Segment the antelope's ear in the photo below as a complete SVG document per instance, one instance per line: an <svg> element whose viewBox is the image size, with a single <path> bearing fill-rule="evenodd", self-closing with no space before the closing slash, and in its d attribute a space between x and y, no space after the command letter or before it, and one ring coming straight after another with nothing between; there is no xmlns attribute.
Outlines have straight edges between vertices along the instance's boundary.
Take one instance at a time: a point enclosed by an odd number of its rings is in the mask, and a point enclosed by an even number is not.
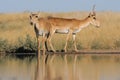
<svg viewBox="0 0 120 80"><path fill-rule="evenodd" d="M41 14L39 11L37 14L40 19Z"/></svg>
<svg viewBox="0 0 120 80"><path fill-rule="evenodd" d="M93 7L92 12L94 16L96 16L95 9L95 5L93 5Z"/></svg>
<svg viewBox="0 0 120 80"><path fill-rule="evenodd" d="M31 11L29 14L28 14L30 19L31 19L32 13Z"/></svg>
<svg viewBox="0 0 120 80"><path fill-rule="evenodd" d="M29 18L32 19L31 15L30 14Z"/></svg>
<svg viewBox="0 0 120 80"><path fill-rule="evenodd" d="M29 17L32 16L33 13L31 11L29 14Z"/></svg>
<svg viewBox="0 0 120 80"><path fill-rule="evenodd" d="M96 16L95 10L93 13L94 16Z"/></svg>
<svg viewBox="0 0 120 80"><path fill-rule="evenodd" d="M88 16L89 17L93 14L90 12Z"/></svg>

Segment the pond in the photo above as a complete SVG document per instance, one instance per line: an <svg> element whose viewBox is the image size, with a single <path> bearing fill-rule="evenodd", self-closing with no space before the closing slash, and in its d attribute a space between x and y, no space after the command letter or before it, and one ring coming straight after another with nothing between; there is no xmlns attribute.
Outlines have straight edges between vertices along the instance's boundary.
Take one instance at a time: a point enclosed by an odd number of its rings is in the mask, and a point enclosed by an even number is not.
<svg viewBox="0 0 120 80"><path fill-rule="evenodd" d="M0 60L0 80L120 80L120 55L118 54L113 54L103 55L105 54L99 55L87 55L81 54L83 55L53 55L48 57L48 59L47 64L44 64L41 56L41 59L37 59L36 57L28 57L24 58L10 57L1 57Z"/></svg>

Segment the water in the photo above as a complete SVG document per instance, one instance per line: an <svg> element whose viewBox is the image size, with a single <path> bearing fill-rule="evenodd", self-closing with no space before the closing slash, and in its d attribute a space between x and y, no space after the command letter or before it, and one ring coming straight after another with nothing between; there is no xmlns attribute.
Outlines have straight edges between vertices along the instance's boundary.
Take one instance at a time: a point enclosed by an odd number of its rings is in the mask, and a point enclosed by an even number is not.
<svg viewBox="0 0 120 80"><path fill-rule="evenodd" d="M120 80L120 75L119 77L120 71L120 58L119 54L115 55L110 55L111 54L107 55L69 55L63 56L59 55L53 56L49 56L47 64L45 66L42 59L31 58L27 58L21 59L13 57L8 57L0 58L0 80Z"/></svg>

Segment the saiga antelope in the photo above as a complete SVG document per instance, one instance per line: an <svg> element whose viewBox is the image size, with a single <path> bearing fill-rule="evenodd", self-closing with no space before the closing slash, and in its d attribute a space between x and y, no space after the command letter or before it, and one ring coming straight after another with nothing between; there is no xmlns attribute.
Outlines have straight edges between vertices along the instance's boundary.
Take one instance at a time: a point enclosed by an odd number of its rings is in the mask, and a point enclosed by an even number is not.
<svg viewBox="0 0 120 80"><path fill-rule="evenodd" d="M46 28L44 29L48 28L47 30L47 34L48 34L50 35L46 38L48 38L48 43L49 41L50 46L54 52L55 50L52 45L51 43L51 39L54 33L68 34L67 35L66 41L64 49L65 53L67 51L67 47L68 41L70 37L71 33L73 36L73 43L75 51L78 51L76 45L76 34L82 30L84 28L91 24L96 26L98 27L100 26L100 22L97 20L95 11L94 10L95 6L94 5L92 12L90 12L88 16L84 19L83 20L73 19L58 18L56 17L49 17L45 19L41 18L44 20L41 21L40 17L39 19L37 15L36 19L38 20L37 23L34 24L36 24L41 23L41 24L37 25L37 26L42 27ZM43 22L49 24L49 26L40 25L43 24L41 22ZM37 33L44 33L44 31L41 32L40 28L39 30L38 28Z"/></svg>
<svg viewBox="0 0 120 80"><path fill-rule="evenodd" d="M30 24L34 26L35 33L36 33L37 41L37 45L38 55L39 58L40 54L40 36L44 37L42 38L42 42L43 54L45 54L46 40L48 38L50 31L51 27L50 23L47 22L46 18L38 18L38 15L36 14L31 13L29 17L30 17Z"/></svg>

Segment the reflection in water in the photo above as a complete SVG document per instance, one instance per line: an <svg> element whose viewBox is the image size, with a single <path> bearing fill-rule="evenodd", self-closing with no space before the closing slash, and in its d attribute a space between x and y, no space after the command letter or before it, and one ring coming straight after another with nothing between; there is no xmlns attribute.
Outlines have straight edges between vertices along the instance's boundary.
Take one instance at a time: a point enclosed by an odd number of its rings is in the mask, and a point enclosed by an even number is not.
<svg viewBox="0 0 120 80"><path fill-rule="evenodd" d="M76 68L77 60L77 55L74 56L73 69L73 80L77 80L77 66Z"/></svg>
<svg viewBox="0 0 120 80"><path fill-rule="evenodd" d="M119 77L120 71L120 56L118 55L61 55L52 55L54 56L49 56L48 59L47 64L44 63L45 58L35 60L37 59L35 58L31 61L27 58L23 60L18 59L14 58L10 58L10 57L0 59L0 80L120 80L120 75Z"/></svg>
<svg viewBox="0 0 120 80"><path fill-rule="evenodd" d="M40 59L40 57L37 57L37 65L36 65L36 71L35 71L35 80L46 80L46 67L48 66L45 64L47 61L46 61L46 56L45 55L42 56L42 59ZM41 60L42 60L42 61ZM41 63L41 64L40 64Z"/></svg>
<svg viewBox="0 0 120 80"><path fill-rule="evenodd" d="M35 80L42 80L42 77L39 76L43 74L39 73L41 72L40 67L41 69L40 64L40 59L38 57L37 62L37 64L35 74Z"/></svg>

